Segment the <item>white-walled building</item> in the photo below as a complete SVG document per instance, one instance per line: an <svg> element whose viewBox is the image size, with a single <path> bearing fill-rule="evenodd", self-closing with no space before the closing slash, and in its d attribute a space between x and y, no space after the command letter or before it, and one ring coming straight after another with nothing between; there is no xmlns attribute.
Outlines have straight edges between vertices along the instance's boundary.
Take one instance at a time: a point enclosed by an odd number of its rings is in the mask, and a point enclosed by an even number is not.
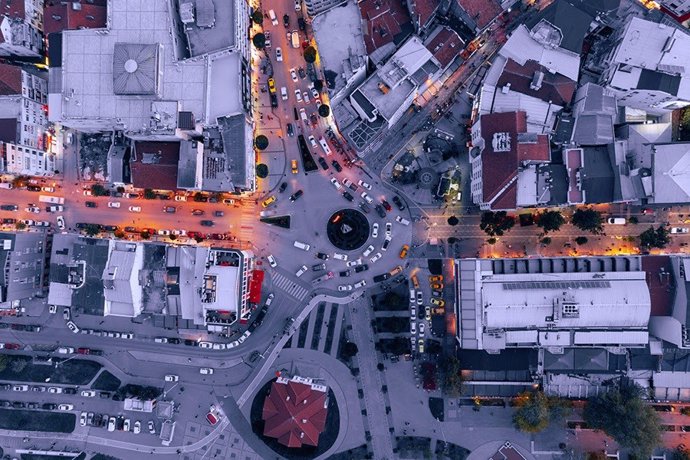
<svg viewBox="0 0 690 460"><path fill-rule="evenodd" d="M42 33L43 29L43 22L44 0L5 0L0 7L0 56L12 56L37 58L43 56L44 46Z"/></svg>

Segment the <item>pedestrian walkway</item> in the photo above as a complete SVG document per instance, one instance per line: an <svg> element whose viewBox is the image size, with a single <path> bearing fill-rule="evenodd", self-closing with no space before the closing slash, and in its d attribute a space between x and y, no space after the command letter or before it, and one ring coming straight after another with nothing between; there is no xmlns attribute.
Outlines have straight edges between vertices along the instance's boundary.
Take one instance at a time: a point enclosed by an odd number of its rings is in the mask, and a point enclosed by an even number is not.
<svg viewBox="0 0 690 460"><path fill-rule="evenodd" d="M298 348L309 349L321 352L337 358L343 327L344 314L340 305L331 303L321 303L315 308L303 322L286 346L286 348Z"/></svg>
<svg viewBox="0 0 690 460"><path fill-rule="evenodd" d="M307 295L310 290L301 285L296 283L287 277L279 273L274 271L272 274L273 286L278 289L280 289L290 296L300 301L304 299Z"/></svg>

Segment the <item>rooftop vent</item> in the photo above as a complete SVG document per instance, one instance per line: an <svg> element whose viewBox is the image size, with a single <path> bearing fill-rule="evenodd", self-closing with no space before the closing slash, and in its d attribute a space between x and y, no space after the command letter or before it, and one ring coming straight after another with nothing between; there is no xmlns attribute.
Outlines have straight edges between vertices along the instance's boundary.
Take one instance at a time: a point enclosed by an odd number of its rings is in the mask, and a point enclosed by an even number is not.
<svg viewBox="0 0 690 460"><path fill-rule="evenodd" d="M530 86L531 89L537 91L541 89L544 77L544 73L540 71L535 71Z"/></svg>

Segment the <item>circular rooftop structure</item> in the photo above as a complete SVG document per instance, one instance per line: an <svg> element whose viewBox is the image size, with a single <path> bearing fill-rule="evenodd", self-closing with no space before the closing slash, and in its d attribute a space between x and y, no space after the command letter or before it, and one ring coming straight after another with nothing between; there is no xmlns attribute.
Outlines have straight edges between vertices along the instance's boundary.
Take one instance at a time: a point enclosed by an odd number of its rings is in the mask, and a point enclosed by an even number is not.
<svg viewBox="0 0 690 460"><path fill-rule="evenodd" d="M341 209L332 214L327 224L327 235L331 243L340 250L350 251L362 247L369 237L370 229L370 225L364 214L357 210L351 209Z"/></svg>

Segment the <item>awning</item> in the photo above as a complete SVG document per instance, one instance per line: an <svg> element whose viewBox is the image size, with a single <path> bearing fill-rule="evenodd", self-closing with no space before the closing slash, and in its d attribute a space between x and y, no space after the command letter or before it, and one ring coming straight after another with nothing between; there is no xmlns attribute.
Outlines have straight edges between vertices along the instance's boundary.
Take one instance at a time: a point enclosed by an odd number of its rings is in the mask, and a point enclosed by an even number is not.
<svg viewBox="0 0 690 460"><path fill-rule="evenodd" d="M264 277L265 273L261 270L253 270L249 290L250 290L249 297L249 303L259 303L261 298L261 290Z"/></svg>

